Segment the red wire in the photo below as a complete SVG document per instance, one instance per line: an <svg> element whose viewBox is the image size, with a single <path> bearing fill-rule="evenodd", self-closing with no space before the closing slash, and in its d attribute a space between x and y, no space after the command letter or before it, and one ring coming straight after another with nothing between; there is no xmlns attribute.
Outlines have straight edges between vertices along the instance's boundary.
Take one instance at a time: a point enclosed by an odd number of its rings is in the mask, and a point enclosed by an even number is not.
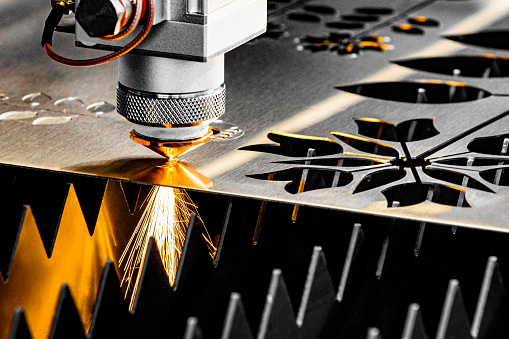
<svg viewBox="0 0 509 339"><path fill-rule="evenodd" d="M81 67L93 66L106 63L116 59L128 53L144 40L148 34L152 26L155 15L155 7L154 0L147 0L148 6L147 5L148 15L146 23L142 30L136 38L126 46L115 52L101 57L90 59L80 60L65 58L55 53L49 43L45 43L44 46L46 52L49 57L59 63L70 66ZM133 19L133 23L136 18L139 22L138 13L141 17L141 2L137 7L135 17Z"/></svg>

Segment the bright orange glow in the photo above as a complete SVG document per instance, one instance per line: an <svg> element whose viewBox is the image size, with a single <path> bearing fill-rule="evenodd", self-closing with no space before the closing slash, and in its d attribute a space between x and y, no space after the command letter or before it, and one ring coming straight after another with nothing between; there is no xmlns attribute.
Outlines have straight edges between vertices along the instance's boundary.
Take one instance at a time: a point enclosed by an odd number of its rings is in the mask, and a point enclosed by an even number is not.
<svg viewBox="0 0 509 339"><path fill-rule="evenodd" d="M438 84L442 84L443 82L443 81L436 79L419 79L417 80L416 81L416 82L425 83Z"/></svg>
<svg viewBox="0 0 509 339"><path fill-rule="evenodd" d="M377 42L367 41L360 41L359 44L360 47L371 47L378 48L380 46Z"/></svg>
<svg viewBox="0 0 509 339"><path fill-rule="evenodd" d="M399 29L404 30L409 30L413 29L413 25L409 24L401 24L397 26Z"/></svg>
<svg viewBox="0 0 509 339"><path fill-rule="evenodd" d="M418 16L413 18L415 21L423 23L428 21L428 18L424 16Z"/></svg>
<svg viewBox="0 0 509 339"><path fill-rule="evenodd" d="M468 85L465 84L460 82L452 81L446 81L445 84L447 85L459 87L464 87Z"/></svg>

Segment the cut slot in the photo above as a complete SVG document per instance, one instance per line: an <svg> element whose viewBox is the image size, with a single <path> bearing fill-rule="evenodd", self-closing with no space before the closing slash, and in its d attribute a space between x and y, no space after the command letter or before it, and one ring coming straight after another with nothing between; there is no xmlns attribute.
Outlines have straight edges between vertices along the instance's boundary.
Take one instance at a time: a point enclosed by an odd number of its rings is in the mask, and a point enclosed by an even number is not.
<svg viewBox="0 0 509 339"><path fill-rule="evenodd" d="M341 18L348 21L362 22L366 23L371 22L375 22L379 20L379 17L374 15L359 15L352 14L348 15L342 15Z"/></svg>
<svg viewBox="0 0 509 339"><path fill-rule="evenodd" d="M496 57L492 55L480 55L478 56L461 56L439 57L411 59L394 61L398 65L422 71L440 74L468 77L486 78L509 77L509 59L504 57Z"/></svg>
<svg viewBox="0 0 509 339"><path fill-rule="evenodd" d="M504 142L504 140L509 138L509 134L504 134L500 135L476 138L469 142L467 147L470 152L474 152L483 154L498 155L502 155L502 149Z"/></svg>
<svg viewBox="0 0 509 339"><path fill-rule="evenodd" d="M330 22L326 23L326 26L330 28L339 29L360 29L364 28L365 24L361 22L353 22L341 21L338 21L334 22Z"/></svg>
<svg viewBox="0 0 509 339"><path fill-rule="evenodd" d="M421 29L410 24L402 24L391 27L393 28L391 29L396 32L401 33L413 35L422 35L424 34L424 30Z"/></svg>
<svg viewBox="0 0 509 339"><path fill-rule="evenodd" d="M389 15L394 13L394 9L387 7L360 7L355 9L355 12L363 14L376 15Z"/></svg>
<svg viewBox="0 0 509 339"><path fill-rule="evenodd" d="M428 198L430 189L433 192L431 202L443 205L459 207L472 207L465 198L460 206L458 206L458 202L461 196L464 191L456 188L440 184L430 183L426 183L410 183L397 185L383 190L382 193L386 198L388 203L388 207L393 206L393 202L399 202L401 207L415 205L425 202Z"/></svg>
<svg viewBox="0 0 509 339"><path fill-rule="evenodd" d="M348 167L352 167L371 166L381 164L386 162L375 159L361 158L347 158L331 157L333 158L320 159L306 158L306 160L298 160L282 161L278 163L295 164L304 164L308 162L312 165L329 166Z"/></svg>
<svg viewBox="0 0 509 339"><path fill-rule="evenodd" d="M423 80L414 82L390 82L364 83L348 86L336 87L337 89L364 96L378 99L403 102L425 104L438 104L453 103L473 101L491 96L491 93L482 89L451 81L445 82L438 80Z"/></svg>
<svg viewBox="0 0 509 339"><path fill-rule="evenodd" d="M495 30L493 31L486 31L477 33L461 35L457 35L443 36L446 38L460 43L472 45L482 47L494 48L498 49L509 50L509 41L507 38L509 34L509 30Z"/></svg>
<svg viewBox="0 0 509 339"><path fill-rule="evenodd" d="M408 19L408 22L413 25L423 26L428 27L438 27L441 25L440 24L437 20L429 18L422 16L416 16L418 17L413 17Z"/></svg>
<svg viewBox="0 0 509 339"><path fill-rule="evenodd" d="M502 160L495 158L474 158L471 166L486 166L505 165L509 165L509 160ZM433 161L433 163L448 165L461 166L467 166L469 158L465 157L461 157L457 158L452 158L440 160Z"/></svg>
<svg viewBox="0 0 509 339"><path fill-rule="evenodd" d="M317 14L324 15L333 15L337 14L337 10L332 7L323 5L307 5L303 7L306 11Z"/></svg>
<svg viewBox="0 0 509 339"><path fill-rule="evenodd" d="M317 23L321 21L320 17L316 15L312 14L302 13L292 13L288 15L288 19L294 21L302 22Z"/></svg>

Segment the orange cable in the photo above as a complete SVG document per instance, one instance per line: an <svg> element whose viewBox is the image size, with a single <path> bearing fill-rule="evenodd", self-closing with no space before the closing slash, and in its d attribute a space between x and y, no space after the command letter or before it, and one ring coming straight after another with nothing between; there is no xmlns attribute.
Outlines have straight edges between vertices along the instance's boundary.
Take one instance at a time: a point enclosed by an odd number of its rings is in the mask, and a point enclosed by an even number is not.
<svg viewBox="0 0 509 339"><path fill-rule="evenodd" d="M124 47L117 51L101 57L90 59L79 60L66 58L55 53L52 48L50 43L45 43L44 46L46 52L49 57L59 63L70 66L81 67L93 66L106 63L116 59L128 53L143 41L148 34L152 26L155 15L155 7L154 0L147 0L148 6L147 5L148 14L147 21L141 32L139 34L134 40ZM141 16L141 9L137 8L134 20L139 13ZM141 7L140 3L139 7Z"/></svg>

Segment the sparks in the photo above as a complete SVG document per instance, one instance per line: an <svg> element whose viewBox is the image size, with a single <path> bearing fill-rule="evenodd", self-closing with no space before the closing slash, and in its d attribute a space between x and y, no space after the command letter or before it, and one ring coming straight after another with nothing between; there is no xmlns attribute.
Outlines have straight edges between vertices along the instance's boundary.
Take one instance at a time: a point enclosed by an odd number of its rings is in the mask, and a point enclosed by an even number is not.
<svg viewBox="0 0 509 339"><path fill-rule="evenodd" d="M155 237L163 264L168 275L170 285L173 286L184 243L190 217L194 213L199 219L203 223L198 213L197 207L185 190L168 187L153 186L144 202L146 207L119 261L120 266L124 265L124 274L121 285L127 284L125 299L131 293L130 309L132 309L141 274L146 251L150 238ZM209 254L213 257L215 253L215 248L206 229L202 226L202 232L209 249Z"/></svg>

